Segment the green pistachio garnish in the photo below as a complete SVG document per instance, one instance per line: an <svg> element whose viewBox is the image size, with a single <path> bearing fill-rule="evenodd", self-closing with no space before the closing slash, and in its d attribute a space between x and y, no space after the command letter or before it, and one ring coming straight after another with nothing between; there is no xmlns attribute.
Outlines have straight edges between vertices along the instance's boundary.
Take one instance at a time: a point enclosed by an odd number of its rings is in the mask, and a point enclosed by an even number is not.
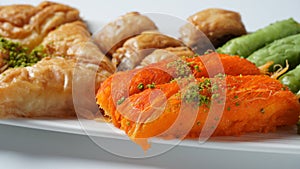
<svg viewBox="0 0 300 169"><path fill-rule="evenodd" d="M117 105L121 105L125 100L126 98L125 97L122 97L117 101Z"/></svg>
<svg viewBox="0 0 300 169"><path fill-rule="evenodd" d="M3 38L0 37L0 50L7 68L11 68L22 67L31 66L36 63L44 57L47 55L43 52L43 47L41 46L36 47L35 49L30 52L28 48L22 46L20 43L11 41L7 39Z"/></svg>
<svg viewBox="0 0 300 169"><path fill-rule="evenodd" d="M144 88L144 84L143 83L139 83L137 87L139 90L143 90Z"/></svg>
<svg viewBox="0 0 300 169"><path fill-rule="evenodd" d="M177 76L182 77L186 77L190 75L191 73L191 71L188 65L188 63L180 59L176 60L167 64L167 68L175 68Z"/></svg>
<svg viewBox="0 0 300 169"><path fill-rule="evenodd" d="M150 83L152 84L148 84L147 87L152 89L155 88L155 83Z"/></svg>
<svg viewBox="0 0 300 169"><path fill-rule="evenodd" d="M198 84L194 84L188 87L188 88L183 95L182 98L186 103L197 103L198 106L204 105L208 105L209 104L211 100L209 96L204 95L200 94L200 91L204 90L204 89L209 87L207 83L209 81L203 81L205 82L201 82Z"/></svg>

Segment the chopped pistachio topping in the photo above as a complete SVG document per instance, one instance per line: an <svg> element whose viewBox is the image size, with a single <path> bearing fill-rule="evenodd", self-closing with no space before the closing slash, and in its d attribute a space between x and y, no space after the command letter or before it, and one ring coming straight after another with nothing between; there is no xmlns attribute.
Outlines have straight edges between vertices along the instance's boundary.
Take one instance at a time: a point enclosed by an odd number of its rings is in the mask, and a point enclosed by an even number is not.
<svg viewBox="0 0 300 169"><path fill-rule="evenodd" d="M219 88L219 86L215 84L214 85L213 84L211 88L212 92L213 92L217 91Z"/></svg>
<svg viewBox="0 0 300 169"><path fill-rule="evenodd" d="M192 87L191 85L185 93L184 92L183 98L187 103L198 102L200 98L199 91L199 89L197 85L192 85Z"/></svg>
<svg viewBox="0 0 300 169"><path fill-rule="evenodd" d="M139 90L143 90L144 88L144 84L143 83L139 83L137 87Z"/></svg>
<svg viewBox="0 0 300 169"><path fill-rule="evenodd" d="M47 55L43 53L43 47L41 46L36 47L35 49L30 52L28 48L21 46L21 44L20 43L11 41L0 37L0 50L2 55L4 55L8 56L3 58L8 68L23 67L30 66L36 63L44 57Z"/></svg>
<svg viewBox="0 0 300 169"><path fill-rule="evenodd" d="M155 83L150 83L152 84L148 84L147 87L150 88L155 88Z"/></svg>
<svg viewBox="0 0 300 169"><path fill-rule="evenodd" d="M117 105L118 105L122 104L125 100L125 97L124 96L122 97L117 101Z"/></svg>
<svg viewBox="0 0 300 169"><path fill-rule="evenodd" d="M200 92L204 90L204 89L208 89L210 86L210 81L211 80L207 79L203 82L198 83L200 84L194 84L188 87L188 88L184 94L183 93L182 99L187 103L198 103L199 107L200 106L204 104L208 105L210 102L210 97L205 95L200 94Z"/></svg>
<svg viewBox="0 0 300 169"><path fill-rule="evenodd" d="M199 65L195 65L194 68L197 72L201 72L200 68L199 70Z"/></svg>
<svg viewBox="0 0 300 169"><path fill-rule="evenodd" d="M196 63L192 61L193 62L187 62L187 65L190 66Z"/></svg>
<svg viewBox="0 0 300 169"><path fill-rule="evenodd" d="M167 64L167 68L175 68L177 76L183 77L187 77L190 73L191 75L190 67L189 69L188 63L180 59L179 58L178 60L171 62Z"/></svg>
<svg viewBox="0 0 300 169"><path fill-rule="evenodd" d="M204 81L199 83L199 90L208 89L211 85L211 80L209 79L205 79Z"/></svg>
<svg viewBox="0 0 300 169"><path fill-rule="evenodd" d="M213 96L211 97L215 99L219 97L221 95L219 93L215 93L212 95Z"/></svg>
<svg viewBox="0 0 300 169"><path fill-rule="evenodd" d="M190 58L198 57L200 55L198 54L193 54L195 55L184 56L180 57L183 59Z"/></svg>
<svg viewBox="0 0 300 169"><path fill-rule="evenodd" d="M226 77L226 74L220 73L219 73L213 77L220 78L221 79Z"/></svg>

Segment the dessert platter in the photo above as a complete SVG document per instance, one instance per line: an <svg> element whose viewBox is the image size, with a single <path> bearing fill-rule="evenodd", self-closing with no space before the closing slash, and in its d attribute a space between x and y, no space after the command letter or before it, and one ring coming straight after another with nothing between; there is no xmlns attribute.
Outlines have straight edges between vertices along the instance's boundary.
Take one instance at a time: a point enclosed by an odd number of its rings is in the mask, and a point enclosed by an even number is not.
<svg viewBox="0 0 300 169"><path fill-rule="evenodd" d="M97 137L134 141L141 152L150 151L157 144L225 150L232 150L300 154L300 137L297 133L299 121L300 107L300 24L293 16L268 23L256 30L247 30L243 18L243 13L219 8L208 8L192 13L185 21L165 14L143 13L136 11L129 11L100 25L85 19L83 12L69 4L47 1L43 1L38 4L10 4L0 6L0 124L73 134L87 135L98 144Z"/></svg>

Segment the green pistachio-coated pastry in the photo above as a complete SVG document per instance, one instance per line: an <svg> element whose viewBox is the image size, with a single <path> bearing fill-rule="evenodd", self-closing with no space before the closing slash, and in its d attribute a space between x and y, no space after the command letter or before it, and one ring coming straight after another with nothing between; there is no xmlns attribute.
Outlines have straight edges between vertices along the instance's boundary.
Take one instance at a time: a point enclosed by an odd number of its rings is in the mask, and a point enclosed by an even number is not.
<svg viewBox="0 0 300 169"><path fill-rule="evenodd" d="M299 65L294 69L289 71L279 78L279 79L284 85L288 86L291 91L295 93L300 92L300 65Z"/></svg>
<svg viewBox="0 0 300 169"><path fill-rule="evenodd" d="M273 66L276 65L280 65L285 68L286 61L288 61L289 67L290 70L294 68L299 64L300 64L300 32L299 34L286 37L275 41L260 49L256 51L247 58L250 61L259 66L263 65L270 61L274 62L273 63L269 70L270 72L274 72L279 67Z"/></svg>
<svg viewBox="0 0 300 169"><path fill-rule="evenodd" d="M283 21L278 21L268 26L258 30L256 32L249 34L236 38L233 39L229 41L221 47L217 49L217 52L222 53L233 55L238 55L243 57L247 57L255 51L274 41L275 40L283 38L292 35L300 33L300 24L291 18L290 19L282 20Z"/></svg>

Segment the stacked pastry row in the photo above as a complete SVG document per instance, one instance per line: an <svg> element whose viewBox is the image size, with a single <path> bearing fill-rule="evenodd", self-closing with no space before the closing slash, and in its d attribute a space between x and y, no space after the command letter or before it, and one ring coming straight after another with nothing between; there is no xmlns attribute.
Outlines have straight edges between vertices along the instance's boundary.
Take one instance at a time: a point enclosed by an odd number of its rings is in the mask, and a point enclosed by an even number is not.
<svg viewBox="0 0 300 169"><path fill-rule="evenodd" d="M128 13L107 24L92 37L78 10L67 5L51 2L43 2L37 6L27 5L12 5L0 7L0 106L0 118L28 117L32 118L39 117L76 117L74 102L80 106L87 107L87 109L78 109L77 114L85 118L95 118L98 110L88 110L95 103L87 101L91 95L90 89L94 93L103 81L117 70L128 70L145 66L175 56L191 56L197 53L202 53L212 47L217 47L225 43L228 39L247 33L238 13L219 9L208 9L195 14L188 18L188 24L182 25L180 38L172 37L162 34L154 22L148 17L136 12ZM88 86L81 85L86 84L87 80L94 85ZM80 98L73 98L76 91ZM92 81L88 76L97 77Z"/></svg>
<svg viewBox="0 0 300 169"><path fill-rule="evenodd" d="M107 24L98 32L94 36L95 41L96 41L103 53L112 58L112 61L119 71L128 70L138 67L143 67L149 64L158 62L172 56L192 56L196 53L201 54L205 53L207 50L216 48L222 45L230 39L246 34L246 30L239 14L235 12L221 9L206 9L195 14L189 17L185 25L181 25L180 31L181 37L170 37L159 32L159 30L153 21L148 17L139 13L135 12L128 13ZM170 25L171 27L175 25Z"/></svg>
<svg viewBox="0 0 300 169"><path fill-rule="evenodd" d="M0 55L0 62L3 68L0 77L0 118L23 117L28 117L32 118L41 117L56 117L63 118L76 116L73 104L72 91L72 83L83 79L73 75L75 67L87 73L97 72L96 84L99 84L115 71L115 68L107 57L101 53L99 49L91 39L91 35L86 25L82 20L78 10L69 6L52 2L43 2L37 6L23 5L0 6L0 35L1 39L0 46L1 50ZM39 54L40 58L33 58L37 61L29 63L29 56L33 53L35 57ZM91 114L80 114L83 116L89 118L93 116L92 111ZM22 64L15 64L20 62Z"/></svg>

